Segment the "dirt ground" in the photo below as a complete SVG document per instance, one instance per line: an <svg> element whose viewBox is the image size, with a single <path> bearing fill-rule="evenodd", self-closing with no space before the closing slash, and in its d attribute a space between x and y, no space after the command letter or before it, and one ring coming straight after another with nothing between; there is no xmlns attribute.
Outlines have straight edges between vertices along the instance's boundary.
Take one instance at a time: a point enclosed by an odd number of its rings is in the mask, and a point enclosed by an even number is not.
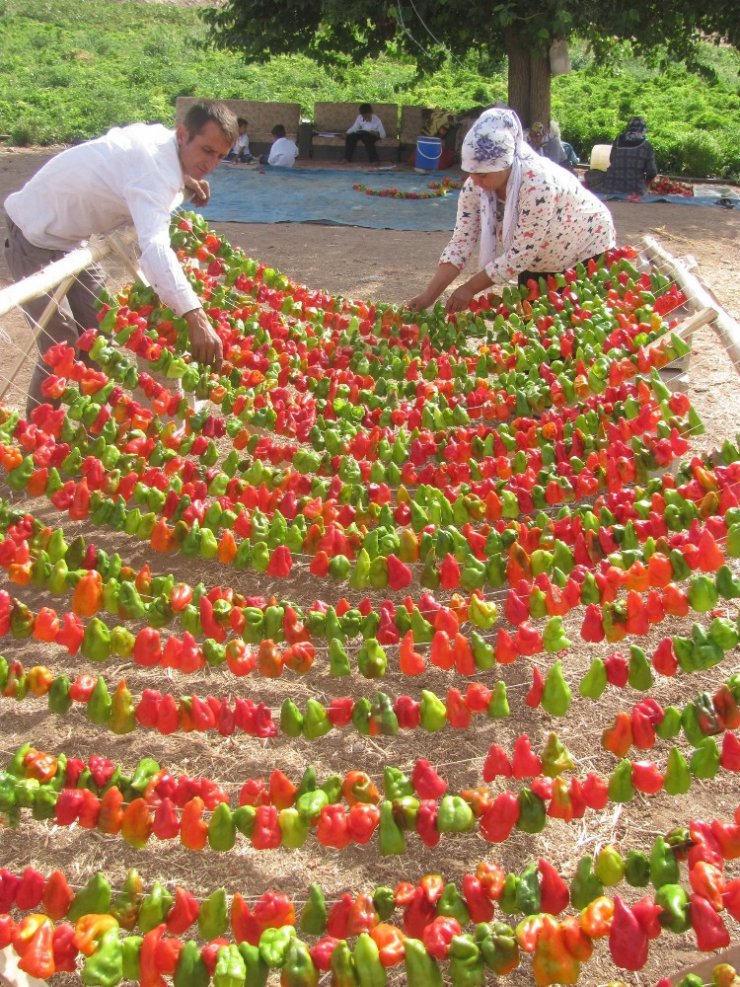
<svg viewBox="0 0 740 987"><path fill-rule="evenodd" d="M740 799L737 779L722 772L715 780L694 783L689 800L641 797L570 826L553 820L537 838L517 833L503 845L490 846L474 834L444 839L436 851L426 850L412 834L404 857L380 858L375 845L338 852L322 850L312 837L301 851L255 852L243 842L232 854L194 854L170 842L134 851L118 839L78 829L68 830L28 821L15 832L0 832L0 865L18 870L31 863L45 870L60 866L81 884L99 866L117 885L128 867L138 867L148 888L155 879L179 883L203 895L222 885L253 898L268 886L286 891L301 901L311 880L318 880L331 896L407 879L414 881L426 871L437 870L456 881L483 857L517 872L541 853L571 877L578 857L608 842L649 849L654 837L693 816L729 816ZM417 732L392 738L361 738L350 731L318 741L256 741L242 735L224 739L201 735L162 737L147 731L120 738L91 727L78 711L62 719L48 716L39 702L0 706L0 755L27 739L43 747L83 754L96 751L130 766L146 752L173 770L214 777L234 790L248 777L265 777L277 766L296 779L312 763L319 777L360 767L379 778L386 763L410 769L416 756L432 759L455 791L478 783L482 759L493 741L510 750L515 737L526 730L536 750L554 728L584 769L609 773L614 761L599 748L597 737L617 711L636 700L611 689L597 707L578 699L566 720L554 723L521 703L532 673L519 662L498 672L507 682L513 716L507 721L476 720L481 729L430 736ZM215 224L232 243L301 283L351 297L401 302L419 289L431 272L447 239L444 233L413 233L304 225ZM611 203L620 241L640 244L643 235L656 236L674 256L694 255L701 280L733 318L740 319L740 290L737 279L738 214L719 208ZM134 696L147 686L179 693L247 694L276 708L288 692L301 707L309 696L374 695L374 683L326 679L319 671L303 680L249 681L238 685L220 670L207 669L184 683L172 674L165 688L160 671L120 666L103 670L110 682L125 674ZM705 448L736 432L740 424L738 377L710 328L695 334L688 390L709 432L697 445ZM304 602L321 595L330 600L340 595L337 588L313 582L304 570L278 585L252 573L225 573L216 565L168 557L165 562L148 557L146 542L133 546L120 535L95 531L95 541L107 550L119 550L129 564L171 569L179 579L211 585L229 580L239 591L281 595ZM696 961L692 936L664 936L652 947L649 967L626 980L641 987ZM0 201L46 161L48 153L0 150ZM684 705L687 690L708 688L738 668L737 653L726 668L691 679L661 680L660 702ZM53 647L26 641L12 653L26 664L41 661L72 676L91 667L81 659L63 659ZM588 987L606 983L615 975L606 942L599 943L596 959L585 966L579 983ZM27 331L21 318L13 314L0 319L11 340L0 362L5 376ZM582 645L568 653L568 677L577 682L594 655ZM418 697L419 686L395 673L378 685L393 696L406 691ZM434 668L423 684L441 695L458 681ZM663 625L641 644L648 653L663 634L686 632ZM60 606L60 598L27 595L30 606ZM523 986L532 982L528 963L506 983ZM7 403L20 404L27 373L24 369ZM565 620L573 640L577 617ZM4 261L0 267L0 285L8 282ZM93 533L87 525L69 525L71 529ZM728 922L735 941L739 927ZM740 873L737 861L728 875Z"/></svg>

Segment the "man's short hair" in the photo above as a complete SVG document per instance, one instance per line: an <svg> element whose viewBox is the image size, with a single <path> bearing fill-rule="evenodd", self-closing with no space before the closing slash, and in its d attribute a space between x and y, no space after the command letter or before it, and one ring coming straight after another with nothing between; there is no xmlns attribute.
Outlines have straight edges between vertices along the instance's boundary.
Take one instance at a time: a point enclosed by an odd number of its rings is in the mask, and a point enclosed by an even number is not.
<svg viewBox="0 0 740 987"><path fill-rule="evenodd" d="M246 126L248 125L248 121L244 118L242 117L238 117L237 120L237 124L240 126Z"/></svg>
<svg viewBox="0 0 740 987"><path fill-rule="evenodd" d="M364 103L359 106L359 110L360 114L365 114L372 113L372 105L369 103Z"/></svg>
<svg viewBox="0 0 740 987"><path fill-rule="evenodd" d="M278 138L286 136L286 130L285 126L281 124L278 124L273 127L271 131L272 135Z"/></svg>
<svg viewBox="0 0 740 987"><path fill-rule="evenodd" d="M215 123L222 131L227 139L233 142L238 135L238 124L236 116L223 102L204 100L192 105L188 110L184 118L183 123L191 139L201 132L209 122Z"/></svg>

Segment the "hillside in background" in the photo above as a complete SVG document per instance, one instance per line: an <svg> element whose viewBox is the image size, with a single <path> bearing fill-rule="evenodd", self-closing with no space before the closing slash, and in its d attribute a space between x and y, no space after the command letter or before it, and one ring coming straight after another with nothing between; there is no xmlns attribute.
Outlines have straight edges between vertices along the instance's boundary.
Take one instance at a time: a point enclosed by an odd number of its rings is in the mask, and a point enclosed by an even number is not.
<svg viewBox="0 0 740 987"><path fill-rule="evenodd" d="M457 110L506 98L505 64L495 76L482 78L469 63L454 61L437 74L417 80L411 65L385 57L346 71L340 79L299 55L276 58L266 65L244 65L236 55L207 49L207 31L198 14L198 0L176 0L172 3L143 3L91 0L71 4L64 0L0 0L3 43L0 59L0 131L10 145L69 143L100 134L111 126L138 120L173 122L175 97L184 95L300 102L308 119L315 100L363 100L419 104ZM738 90L739 54L732 49L704 46L707 77L689 73L679 64L661 74L626 54L617 67L597 68L582 49L572 52L574 71L553 81L553 108L563 133L583 158L594 143L611 142L632 113L646 114L661 171L679 174L740 177L740 96Z"/></svg>

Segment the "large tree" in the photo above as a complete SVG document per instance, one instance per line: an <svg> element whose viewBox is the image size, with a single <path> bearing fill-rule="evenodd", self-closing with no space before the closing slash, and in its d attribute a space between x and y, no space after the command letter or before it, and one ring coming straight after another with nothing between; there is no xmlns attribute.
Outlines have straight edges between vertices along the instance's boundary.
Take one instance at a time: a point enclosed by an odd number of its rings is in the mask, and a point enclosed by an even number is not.
<svg viewBox="0 0 740 987"><path fill-rule="evenodd" d="M437 68L448 56L474 55L483 73L507 54L509 101L527 125L535 119L550 120L550 45L576 34L590 43L597 57L605 57L616 40L630 40L639 53L661 48L664 56L692 61L700 37L727 41L736 46L740 41L740 21L735 0L580 0L396 0L223 0L220 6L205 11L214 45L243 53L247 61L265 61L274 55L300 52L325 65L356 64L394 44L414 59L421 70Z"/></svg>

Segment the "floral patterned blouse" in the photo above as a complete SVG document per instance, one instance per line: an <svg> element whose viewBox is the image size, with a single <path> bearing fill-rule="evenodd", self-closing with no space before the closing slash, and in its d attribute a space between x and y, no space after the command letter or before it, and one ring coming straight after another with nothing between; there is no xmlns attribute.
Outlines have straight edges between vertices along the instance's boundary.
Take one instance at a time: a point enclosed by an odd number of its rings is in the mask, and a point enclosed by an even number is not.
<svg viewBox="0 0 740 987"><path fill-rule="evenodd" d="M495 283L516 278L522 271L543 272L559 272L604 251L616 243L614 226L609 210L568 171L545 158L537 157L523 163L520 191L513 235L509 249L500 253L484 270ZM481 215L481 191L468 177L460 192L456 223L452 238L441 255L440 263L450 263L462 270L479 243ZM498 251L502 250L501 230L503 225L499 217L497 228Z"/></svg>

